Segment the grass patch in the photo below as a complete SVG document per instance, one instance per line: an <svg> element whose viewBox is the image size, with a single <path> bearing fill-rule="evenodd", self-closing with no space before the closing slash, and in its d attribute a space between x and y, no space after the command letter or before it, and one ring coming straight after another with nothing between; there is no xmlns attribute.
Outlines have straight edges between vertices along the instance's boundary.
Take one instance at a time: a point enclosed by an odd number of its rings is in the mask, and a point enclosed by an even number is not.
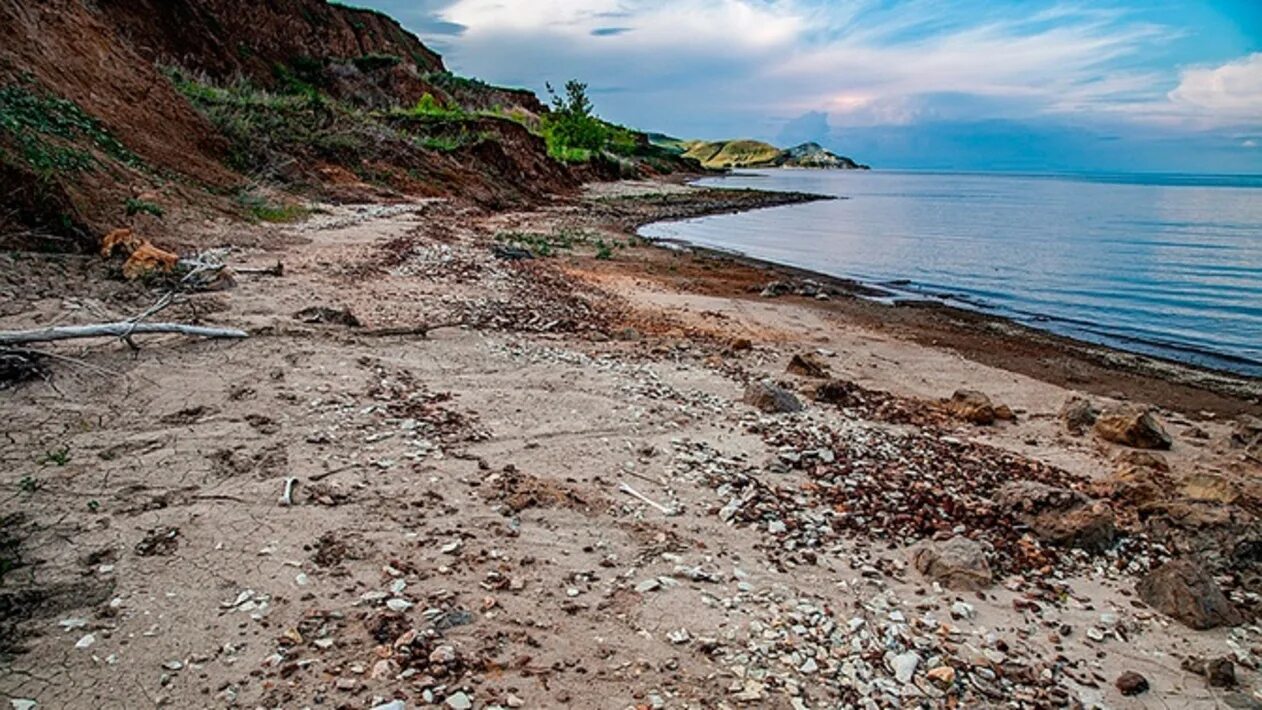
<svg viewBox="0 0 1262 710"><path fill-rule="evenodd" d="M273 202L258 194L247 192L243 192L238 195L237 201L252 221L279 224L286 224L301 221L307 218L313 212L310 208L294 203L285 203Z"/></svg>
<svg viewBox="0 0 1262 710"><path fill-rule="evenodd" d="M551 233L519 231L503 231L494 235L497 241L528 250L538 257L545 258L571 252L577 247L595 247L595 258L605 260L614 258L615 250L626 248L624 244L616 240L607 241L596 232L581 229L559 228Z"/></svg>

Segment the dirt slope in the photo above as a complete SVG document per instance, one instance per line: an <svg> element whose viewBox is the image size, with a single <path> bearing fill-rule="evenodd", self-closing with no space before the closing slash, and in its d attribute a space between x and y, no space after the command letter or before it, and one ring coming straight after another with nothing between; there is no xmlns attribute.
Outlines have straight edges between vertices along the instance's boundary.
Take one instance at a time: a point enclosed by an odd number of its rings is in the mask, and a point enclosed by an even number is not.
<svg viewBox="0 0 1262 710"><path fill-rule="evenodd" d="M323 199L369 199L394 194L457 196L488 208L521 203L574 189L579 182L565 166L548 157L545 144L518 121L546 110L534 95L447 74L440 57L386 15L312 0L284 0L262 3L239 0L53 0L39 3L0 0L0 171L7 191L0 200L0 246L89 249L100 235L118 226L143 226L150 237L168 240L190 232L185 224L215 213L239 215L260 198L243 192L261 181ZM392 120L389 112L415 105L428 94L446 111L405 126ZM135 216L136 207L167 215L163 220ZM266 166L250 161L268 151ZM490 114L514 112L515 121Z"/></svg>

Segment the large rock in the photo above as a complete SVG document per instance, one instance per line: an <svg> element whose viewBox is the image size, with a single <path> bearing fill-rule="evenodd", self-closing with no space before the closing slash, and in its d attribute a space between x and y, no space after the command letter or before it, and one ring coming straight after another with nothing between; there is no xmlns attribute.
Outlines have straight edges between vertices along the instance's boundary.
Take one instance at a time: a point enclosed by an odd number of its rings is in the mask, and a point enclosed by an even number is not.
<svg viewBox="0 0 1262 710"><path fill-rule="evenodd" d="M769 382L764 381L751 384L746 388L743 401L767 413L790 413L803 411L804 407L795 395L788 391Z"/></svg>
<svg viewBox="0 0 1262 710"><path fill-rule="evenodd" d="M1172 444L1171 438L1149 410L1131 406L1121 406L1105 410L1095 422L1094 431L1101 438L1107 441L1141 449L1169 449Z"/></svg>
<svg viewBox="0 0 1262 710"><path fill-rule="evenodd" d="M829 369L827 363L819 356L813 353L801 353L793 356L787 368L788 373L805 377L822 379L829 377Z"/></svg>
<svg viewBox="0 0 1262 710"><path fill-rule="evenodd" d="M1196 563L1186 559L1178 559L1161 566L1144 577L1137 585L1137 593L1144 602L1158 611L1177 620L1191 628L1201 630L1225 626L1236 626L1243 622L1241 615L1231 604L1209 574Z"/></svg>
<svg viewBox="0 0 1262 710"><path fill-rule="evenodd" d="M920 573L947 588L960 591L972 591L984 589L993 584L993 575L987 560L984 548L977 542L962 536L956 536L943 543L927 544L916 548L912 554L912 563Z"/></svg>
<svg viewBox="0 0 1262 710"><path fill-rule="evenodd" d="M1068 431L1075 435L1082 435L1096 423L1099 413L1088 399L1077 396L1072 396L1063 404L1059 414L1060 419Z"/></svg>
<svg viewBox="0 0 1262 710"><path fill-rule="evenodd" d="M979 425L992 425L999 417L997 408L989 397L984 393L974 390L961 389L956 391L949 400L944 401L945 410L956 418Z"/></svg>
<svg viewBox="0 0 1262 710"><path fill-rule="evenodd" d="M1112 544L1116 536L1115 516L1105 503L1091 500L1077 492L1032 481L1014 481L1003 486L995 495L996 503L1019 521L1028 526L1037 537L1050 543L1093 551L1102 551Z"/></svg>

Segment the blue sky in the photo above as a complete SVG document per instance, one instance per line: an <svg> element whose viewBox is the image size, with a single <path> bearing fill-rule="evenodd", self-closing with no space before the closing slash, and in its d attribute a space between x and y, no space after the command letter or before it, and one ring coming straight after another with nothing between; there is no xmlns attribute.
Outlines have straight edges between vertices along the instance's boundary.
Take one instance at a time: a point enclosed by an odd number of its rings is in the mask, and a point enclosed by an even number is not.
<svg viewBox="0 0 1262 710"><path fill-rule="evenodd" d="M388 12L442 53L451 70L495 83L535 89L575 77L590 84L599 113L612 121L689 138L753 137L783 144L812 140L879 167L957 169L1170 171L1262 173L1262 0L1129 0L1081 2L1022 0L359 0L354 3Z"/></svg>

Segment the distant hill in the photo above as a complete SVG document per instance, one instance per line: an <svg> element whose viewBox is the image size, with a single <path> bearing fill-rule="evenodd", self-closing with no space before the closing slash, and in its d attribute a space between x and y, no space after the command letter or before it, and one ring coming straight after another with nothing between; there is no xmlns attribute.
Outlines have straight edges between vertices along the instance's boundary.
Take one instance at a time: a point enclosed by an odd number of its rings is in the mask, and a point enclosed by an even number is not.
<svg viewBox="0 0 1262 710"><path fill-rule="evenodd" d="M683 157L698 160L704 167L713 169L782 167L833 169L868 169L869 166L858 163L850 158L832 153L816 143L806 143L787 149L782 149L764 142L752 140L710 141L687 141L660 134L650 134L649 138L654 144L667 149L682 151Z"/></svg>

